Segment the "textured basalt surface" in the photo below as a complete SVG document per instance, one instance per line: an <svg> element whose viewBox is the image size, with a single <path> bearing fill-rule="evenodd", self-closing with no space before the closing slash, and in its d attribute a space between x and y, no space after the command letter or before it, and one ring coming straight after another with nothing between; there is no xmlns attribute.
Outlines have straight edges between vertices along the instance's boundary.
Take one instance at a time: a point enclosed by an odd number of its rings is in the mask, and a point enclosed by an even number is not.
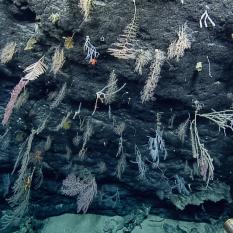
<svg viewBox="0 0 233 233"><path fill-rule="evenodd" d="M192 155L190 139L188 130L183 145L177 135L177 128L189 115L193 118L194 110L193 103L196 99L203 104L202 112L209 112L213 109L222 110L231 108L233 97L233 43L232 39L233 27L233 19L232 14L233 4L232 0L221 0L203 1L185 0L183 6L179 1L141 0L137 1L139 30L137 36L139 46L153 50L157 48L166 51L169 45L176 37L176 32L182 24L187 23L192 43L191 49L187 50L179 62L173 61L165 62L162 68L161 75L155 94L155 100L142 104L140 94L149 72L149 66L145 67L142 77L134 72L135 64L134 60L120 60L110 55L107 50L122 32L133 16L133 6L131 1L121 0L97 1L91 14L90 21L84 23L77 1L73 0L0 0L0 48L10 41L15 41L17 45L17 53L8 65L0 64L0 115L3 116L5 107L9 100L11 91L23 74L23 69L45 55L45 62L50 65L55 46L63 45L65 36L71 36L74 31L74 48L65 50L65 63L61 73L54 77L51 72L47 72L42 76L28 85L29 99L19 110L14 111L8 126L9 131L8 135L9 145L0 149L0 173L2 177L11 173L21 145L30 133L32 128L37 128L49 114L48 123L43 131L33 139L31 154L43 147L48 135L52 140L51 148L42 154L45 165L43 169L43 182L40 188L35 191L32 187L29 213L33 217L42 218L76 211L76 200L61 194L60 189L64 178L70 173L81 174L85 168L95 177L99 192L87 212L109 215L126 215L143 205L151 206L150 212L165 218L183 219L201 222L232 214L231 195L233 157L232 132L226 132L226 136L213 124L206 120L198 119L198 129L203 142L214 160L215 172L214 179L206 190L201 177L197 175L192 176L186 166L192 168L196 161ZM148 136L155 137L156 113L160 113L164 139L168 154L166 161L161 159L159 168L152 168L149 158ZM109 118L109 109L107 105L99 103L97 111L92 115L95 103L96 92L106 86L111 70L115 70L120 85L126 84L125 88L117 94L117 98L111 105L111 118ZM90 118L93 129L93 134L87 144L86 158L82 161L77 158L81 147L73 144L72 140L79 131L81 135L80 121ZM113 119L117 124L124 122L123 143L127 164L120 180L116 176L116 169L119 158L116 158L119 136L114 132ZM83 45L88 35L100 54L97 64L93 66L86 61ZM145 180L138 180L138 168L135 162L135 143L146 161L148 167ZM49 97L52 92L60 90L64 82L68 83L65 97L57 108L50 110L51 101ZM186 197L173 188L175 175L183 177L190 189L190 194ZM208 3L209 13L217 26L199 29L199 19ZM57 132L53 130L67 113L77 111L81 102L81 110L79 116L74 119L70 118L69 124ZM29 38L35 34L35 26L38 22L40 28L37 45L30 51L23 50ZM11 190L5 197L2 178L0 186L0 210L9 208L5 198L11 195ZM55 25L48 19L52 13L59 13L61 20ZM198 73L195 68L197 62L202 62L204 68ZM7 128L1 126L0 130L2 136ZM11 179L12 185L17 176L16 172ZM212 77L209 76L209 66L207 55L209 59ZM119 193L119 200L113 198Z"/></svg>

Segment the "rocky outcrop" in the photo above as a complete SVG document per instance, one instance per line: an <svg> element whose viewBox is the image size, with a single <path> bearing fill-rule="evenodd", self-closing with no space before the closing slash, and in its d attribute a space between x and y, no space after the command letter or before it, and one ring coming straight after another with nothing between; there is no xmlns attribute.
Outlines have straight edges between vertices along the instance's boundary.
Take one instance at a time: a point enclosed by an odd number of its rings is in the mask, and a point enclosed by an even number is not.
<svg viewBox="0 0 233 233"><path fill-rule="evenodd" d="M98 194L87 212L109 215L126 215L133 210L144 205L150 206L150 212L165 218L184 219L202 222L207 221L210 217L217 218L231 214L231 195L230 190L233 178L232 171L232 131L227 129L226 134L213 122L201 117L197 119L198 131L203 144L213 159L214 169L214 180L210 182L207 188L201 177L192 154L191 141L188 126L182 143L178 135L179 126L189 117L193 120L195 112L194 102L199 101L202 105L201 113L230 109L232 105L233 42L232 40L233 26L232 12L233 2L229 0L207 2L203 0L195 1L162 1L136 0L138 29L135 40L136 50L147 49L153 53L155 49L167 52L170 43L175 40L180 26L187 24L187 32L191 45L177 63L176 59L165 60L162 66L159 81L154 94L154 99L143 104L140 95L149 74L151 61L145 66L141 75L135 73L135 59L119 59L109 54L108 50L131 21L134 13L133 1L95 1L89 20L85 21L76 0L18 0L14 1L4 0L0 2L0 28L1 34L0 47L3 48L8 41L17 42L17 51L10 63L0 65L0 87L1 99L0 112L2 117L12 89L24 75L23 70L45 55L45 62L49 67L46 73L28 84L26 88L28 97L26 102L18 109L14 110L7 127L1 127L0 171L2 179L0 187L1 199L0 205L2 210L8 209L8 203L4 200L12 195L11 187L17 178L17 173L9 177L21 148L33 129L40 128L41 124L45 123L42 131L34 136L30 153L30 169L35 166L34 158L39 158L38 166L39 176L43 181L37 190L32 180L29 215L40 218L77 211L75 199L61 194L62 180L70 173L80 176L90 174L95 178L98 188ZM118 81L118 88L123 86L109 106L101 96L97 101L97 109L93 115L97 93L107 86L110 74L114 70ZM59 46L64 47L64 40L71 36L74 44L73 48L64 48L65 63L60 72L54 76L50 69L55 48ZM165 145L167 156L160 154L160 160L153 163L148 141L158 136L158 126L161 131L162 140ZM85 59L86 53L83 48L87 35L98 52L97 64ZM209 15L216 27L200 28L199 23L201 15L205 12L207 3ZM137 160L140 152L146 171L142 179ZM31 50L24 50L29 38L36 38ZM50 107L58 96L62 86L64 93L60 93L61 99L56 107ZM201 64L200 70L195 67Z"/></svg>

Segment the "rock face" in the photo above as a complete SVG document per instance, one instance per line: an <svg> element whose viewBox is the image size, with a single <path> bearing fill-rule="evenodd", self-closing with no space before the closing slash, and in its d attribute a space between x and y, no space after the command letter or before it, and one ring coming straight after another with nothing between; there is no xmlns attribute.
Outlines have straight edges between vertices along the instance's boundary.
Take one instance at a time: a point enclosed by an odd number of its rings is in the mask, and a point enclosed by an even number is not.
<svg viewBox="0 0 233 233"><path fill-rule="evenodd" d="M51 232L55 232L59 233L63 231L60 229L62 229L72 233L77 231L94 233L95 232L117 232L121 233L124 232L128 232L126 226L127 220L122 217L118 216L111 217L107 216L99 216L88 214L84 215L64 214L64 215L53 217L47 219L44 227L41 232L44 233ZM161 218L157 216L148 216L141 226L142 227L138 226L132 229L132 233L140 233L145 232L152 233L156 231L160 233L175 232L206 232L210 231L215 233L222 232L222 226L215 221L214 227L209 224L205 223L201 223L180 221L178 223L174 220L166 220ZM93 230L93 225L95 225L95 230Z"/></svg>
<svg viewBox="0 0 233 233"><path fill-rule="evenodd" d="M47 71L37 79L29 82L20 98L22 103L20 108L15 108L6 127L1 126L0 171L1 176L0 195L0 203L3 217L9 206L6 199L13 196L12 188L22 172L23 159L28 148L28 159L21 185L25 192L30 191L29 215L38 218L42 218L76 211L76 197L63 196L61 190L62 182L68 174L74 174L82 179L89 177L95 178L99 190L87 212L109 215L125 215L142 206L150 206L150 213L166 218L181 219L203 222L213 218L218 218L232 215L231 207L232 163L232 132L229 127L225 133L218 125L200 114L229 109L226 122L230 127L233 93L233 21L232 14L233 4L232 0L210 1L199 0L169 1L136 0L136 22L131 28L135 8L132 0L103 0L94 2L87 21L81 11L78 0L0 0L0 13L1 49L9 42L16 42L16 52L9 63L0 65L0 113L2 117L13 88L24 75L23 70L44 56L44 62L48 67ZM177 39L177 31L181 30L182 25L186 25L186 34L191 46L179 60L164 58L158 74L159 80L151 101L142 103L141 94L147 79L160 59L154 55L159 49L165 56L172 41ZM204 180L203 167L199 159L199 169L193 154L189 129L190 123L195 117L195 102L202 106L197 117L197 126L200 143L206 149L213 160L214 170L214 178L207 184ZM113 47L120 35L125 34L132 43L122 48L121 52L126 50L135 58L139 58L141 50L149 51L150 57L140 76L135 70L135 59L119 59L110 54L108 49ZM57 47L64 50L65 64L54 76L51 67L53 54ZM100 56L85 59L87 52L83 47L90 37L89 52L93 53L94 45ZM208 27L200 27L200 20L206 9L212 21L207 19ZM113 69L118 80L117 87L108 83ZM187 120L187 129L183 131L183 139L180 133L181 124ZM20 161L14 174L10 176L18 157ZM24 50L30 38L36 42L30 44L30 49ZM41 128L31 137L32 141L30 146L30 132ZM211 172L207 167L207 177ZM112 100L107 100L111 93ZM70 44L64 42L71 39Z"/></svg>

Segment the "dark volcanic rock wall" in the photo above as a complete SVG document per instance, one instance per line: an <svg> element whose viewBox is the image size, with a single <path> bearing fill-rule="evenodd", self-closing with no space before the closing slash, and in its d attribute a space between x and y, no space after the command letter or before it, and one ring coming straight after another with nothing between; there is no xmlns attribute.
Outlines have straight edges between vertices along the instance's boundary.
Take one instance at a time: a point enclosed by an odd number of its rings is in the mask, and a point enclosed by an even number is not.
<svg viewBox="0 0 233 233"><path fill-rule="evenodd" d="M0 0L0 28L1 34L0 47L3 48L7 42L16 41L18 50L9 64L0 64L0 112L2 117L12 89L23 75L23 69L35 62L44 55L46 64L50 66L55 47L64 45L64 38L73 35L74 47L70 49L65 49L65 63L61 72L54 76L49 70L36 80L31 82L26 88L29 94L27 102L19 109L14 111L6 128L1 126L1 136L8 130L3 138L0 153L0 173L2 177L0 188L0 204L2 211L8 208L5 198L12 195L12 191L6 192L6 179L12 170L21 146L30 134L32 128L36 129L48 117L44 130L34 137L30 155L32 159L39 150L42 159L40 163L43 173L43 182L39 189L31 188L30 215L42 218L67 212L76 212L76 202L74 198L63 196L60 191L63 179L70 173L81 174L90 173L95 177L99 193L88 211L95 213L125 215L134 209L143 205L151 206L151 212L166 217L207 221L211 216L216 218L230 213L231 203L230 187L233 181L232 166L232 133L229 129L225 134L219 130L218 126L203 118L198 119L198 128L201 139L213 159L214 167L214 179L207 188L195 168L196 161L193 157L188 129L183 143L180 142L177 132L178 126L188 118L193 119L195 110L193 103L198 100L203 106L201 112L209 112L213 109L218 111L228 109L232 106L233 77L233 19L232 14L233 4L232 0L212 1L203 1L185 0L183 5L180 1L136 0L138 24L137 38L137 48L145 48L152 51L159 49L166 52L170 43L177 38L176 33L180 26L187 22L189 37L191 41L191 49L187 49L180 61L167 60L162 67L160 79L153 100L142 104L140 94L149 73L149 63L143 70L142 77L134 72L135 60L118 59L110 55L107 51L130 22L133 16L133 2L129 0L104 0L95 2L89 21L85 22L78 6L78 0ZM112 69L116 72L119 87L126 83L111 106L111 115L109 115L109 106L99 101L97 111L92 115L95 105L96 93L106 86ZM158 167L152 166L147 137L155 137L158 112L160 117L159 125L163 130L163 137L168 154L166 160L161 159ZM100 54L95 65L87 64L83 47L88 35ZM81 160L78 155L82 147L82 140L78 145L74 145L73 140L78 135L82 138L89 123L93 132L87 143L85 159ZM139 149L147 167L145 180L138 179L138 167L136 161L135 144ZM210 18L215 22L216 27L199 28L199 20L207 5ZM122 123L126 124L122 135L124 152L124 158L117 156L119 137L113 129ZM65 97L57 107L51 110L52 96L60 90L65 82L67 83ZM179 193L176 175L184 179L188 194ZM32 35L38 39L32 50L24 50L27 42ZM123 160L125 167L120 180L116 175L116 170ZM73 112L59 130L54 130L69 112ZM53 25L50 19L50 15L59 13L59 21ZM195 67L198 62L202 62L202 70L198 73ZM45 142L51 138L51 146L45 149ZM11 178L12 185L17 177L16 172ZM80 112L73 117L80 107Z"/></svg>

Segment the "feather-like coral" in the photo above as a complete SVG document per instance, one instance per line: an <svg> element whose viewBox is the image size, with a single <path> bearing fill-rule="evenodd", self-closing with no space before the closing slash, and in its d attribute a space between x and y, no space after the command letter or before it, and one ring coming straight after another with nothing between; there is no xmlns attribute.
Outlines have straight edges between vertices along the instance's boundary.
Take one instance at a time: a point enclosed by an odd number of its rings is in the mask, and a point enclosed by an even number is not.
<svg viewBox="0 0 233 233"><path fill-rule="evenodd" d="M142 103L153 99L154 93L155 90L159 81L160 76L161 68L166 58L165 54L163 51L156 49L155 48L154 58L153 58L154 60L151 65L150 68L150 73L147 80L143 90L141 93L141 97Z"/></svg>
<svg viewBox="0 0 233 233"><path fill-rule="evenodd" d="M111 55L117 58L122 59L135 59L136 55L136 51L137 52L135 48L136 37L138 29L138 26L136 18L136 7L135 0L134 2L133 0L135 9L134 11L134 15L131 21L126 27L123 31L123 34L118 37L117 42L116 42L112 44L112 48L109 48L108 51Z"/></svg>
<svg viewBox="0 0 233 233"><path fill-rule="evenodd" d="M147 65L152 58L152 55L150 51L149 50L145 50L141 49L138 53L136 57L135 68L135 72L136 72L141 75L142 75L142 71L144 66Z"/></svg>
<svg viewBox="0 0 233 233"><path fill-rule="evenodd" d="M64 53L64 49L60 49L58 46L55 50L54 54L52 58L52 63L51 70L55 76L58 72L59 72L61 68L62 68L65 61Z"/></svg>
<svg viewBox="0 0 233 233"><path fill-rule="evenodd" d="M79 6L81 9L81 11L84 17L84 21L88 21L91 11L93 3L93 0L80 0L79 5Z"/></svg>
<svg viewBox="0 0 233 233"><path fill-rule="evenodd" d="M0 56L1 63L5 64L12 60L14 54L16 50L16 43L14 42L9 42L11 43L7 43L5 47L2 49L1 54L1 58Z"/></svg>
<svg viewBox="0 0 233 233"><path fill-rule="evenodd" d="M24 88L25 88L29 81L34 80L36 79L46 71L47 67L44 62L44 57L43 57L40 59L35 63L27 67L24 71L26 73L27 73L19 82L14 88L12 92L11 91L11 96L10 101L9 101L5 110L4 117L2 121L2 124L5 125L7 124L12 113L18 97Z"/></svg>
<svg viewBox="0 0 233 233"><path fill-rule="evenodd" d="M25 68L24 72L27 74L23 77L23 80L31 81L36 79L46 71L47 67L44 62L44 57L43 57L40 59L35 63Z"/></svg>

